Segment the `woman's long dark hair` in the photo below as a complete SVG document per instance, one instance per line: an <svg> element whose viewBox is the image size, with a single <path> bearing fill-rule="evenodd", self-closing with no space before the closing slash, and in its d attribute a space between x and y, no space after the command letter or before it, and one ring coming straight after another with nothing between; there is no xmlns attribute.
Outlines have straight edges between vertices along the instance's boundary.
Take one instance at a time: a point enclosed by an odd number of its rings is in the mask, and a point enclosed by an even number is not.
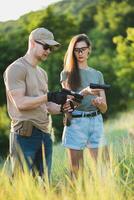
<svg viewBox="0 0 134 200"><path fill-rule="evenodd" d="M83 34L79 34L79 35L74 36L71 40L64 58L64 70L67 74L67 87L72 90L75 90L80 87L81 83L80 75L79 70L78 63L74 53L74 49L77 42L83 41L86 42L86 43L89 48L89 49L91 53L91 43L87 35Z"/></svg>

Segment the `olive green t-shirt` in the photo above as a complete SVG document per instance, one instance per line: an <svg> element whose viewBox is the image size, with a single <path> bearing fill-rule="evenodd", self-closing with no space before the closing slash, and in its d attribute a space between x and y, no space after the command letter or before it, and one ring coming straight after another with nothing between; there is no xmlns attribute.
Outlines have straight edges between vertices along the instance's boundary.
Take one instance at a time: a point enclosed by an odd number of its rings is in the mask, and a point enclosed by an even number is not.
<svg viewBox="0 0 134 200"><path fill-rule="evenodd" d="M13 63L7 67L6 71L4 73L4 80L6 88L6 92L7 91L18 89L24 89L25 91L25 96L34 97L40 96L46 94L48 90L48 86L47 84L48 80L46 72L41 68L38 66L34 67L25 60L25 58L21 57ZM49 118L48 118L46 105L45 103L33 109L23 111L18 109L17 108L13 102L12 102L10 97L8 95L8 91L7 93L7 106L9 115L11 119L11 131L13 132L18 130L22 125L22 121L27 121L27 120L32 122L34 126L38 128L44 132L48 132L48 130Z"/></svg>
<svg viewBox="0 0 134 200"><path fill-rule="evenodd" d="M90 83L93 83L104 84L104 81L103 76L101 72L94 69L90 67L88 67L84 69L80 68L79 71L80 71L81 85L77 90L76 92L79 92L86 87L89 86ZM77 110L84 111L93 111L97 110L97 108L91 104L91 100L97 97L93 95L89 95L85 97L84 98L82 101L81 105L78 108L77 106ZM67 79L67 73L63 70L60 75L60 79L61 83L62 81L66 81Z"/></svg>

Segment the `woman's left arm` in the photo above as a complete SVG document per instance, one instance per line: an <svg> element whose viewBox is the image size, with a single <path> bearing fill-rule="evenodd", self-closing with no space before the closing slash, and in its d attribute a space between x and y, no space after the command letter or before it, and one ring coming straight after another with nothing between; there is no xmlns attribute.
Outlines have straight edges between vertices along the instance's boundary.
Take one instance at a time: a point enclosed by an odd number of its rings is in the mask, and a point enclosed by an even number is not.
<svg viewBox="0 0 134 200"><path fill-rule="evenodd" d="M96 97L96 98L92 100L92 105L96 106L102 113L105 113L107 110L107 105L105 92L103 89L101 92L100 90L100 95Z"/></svg>

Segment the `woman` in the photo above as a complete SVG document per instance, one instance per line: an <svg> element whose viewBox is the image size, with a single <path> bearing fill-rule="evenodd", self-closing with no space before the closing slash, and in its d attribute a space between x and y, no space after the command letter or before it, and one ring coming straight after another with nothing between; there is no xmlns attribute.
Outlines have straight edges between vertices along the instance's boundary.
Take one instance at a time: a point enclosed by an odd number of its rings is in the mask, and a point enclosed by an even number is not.
<svg viewBox="0 0 134 200"><path fill-rule="evenodd" d="M61 83L63 88L69 89L79 93L83 95L83 99L81 104L72 112L72 117L70 126L65 126L63 133L63 145L68 148L69 155L71 167L72 174L77 174L79 168L81 163L83 166L83 151L85 147L87 147L93 159L97 162L98 154L98 149L101 147L106 147L107 143L104 134L103 121L101 113L105 113L107 109L106 97L105 96L105 91L100 89L91 89L89 86L90 83L104 84L104 81L102 73L88 66L87 60L91 53L91 43L86 34L81 34L74 36L71 40L64 58L64 69L61 73Z"/></svg>

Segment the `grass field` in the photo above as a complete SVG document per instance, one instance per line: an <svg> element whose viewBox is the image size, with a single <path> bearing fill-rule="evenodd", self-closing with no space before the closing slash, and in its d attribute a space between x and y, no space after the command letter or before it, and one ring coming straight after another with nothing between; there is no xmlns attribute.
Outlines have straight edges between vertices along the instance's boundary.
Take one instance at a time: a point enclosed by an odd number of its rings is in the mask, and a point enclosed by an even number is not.
<svg viewBox="0 0 134 200"><path fill-rule="evenodd" d="M77 180L72 182L69 175L68 164L66 152L64 148L60 144L54 146L53 164L52 175L52 180L50 186L47 181L46 181L41 184L37 179L33 179L29 174L20 174L13 180L9 179L7 172L7 168L2 168L0 174L0 200L16 200L14 199L23 200L86 200L134 200L134 137L133 133L134 127L134 122L133 118L134 114L134 111L130 111L125 113L120 114L114 119L108 120L105 124L105 131L109 142L110 160L109 165L104 165L100 158L98 168L96 171L94 164L88 154L87 149L85 152L85 170L83 174L84 175L80 174Z"/></svg>

